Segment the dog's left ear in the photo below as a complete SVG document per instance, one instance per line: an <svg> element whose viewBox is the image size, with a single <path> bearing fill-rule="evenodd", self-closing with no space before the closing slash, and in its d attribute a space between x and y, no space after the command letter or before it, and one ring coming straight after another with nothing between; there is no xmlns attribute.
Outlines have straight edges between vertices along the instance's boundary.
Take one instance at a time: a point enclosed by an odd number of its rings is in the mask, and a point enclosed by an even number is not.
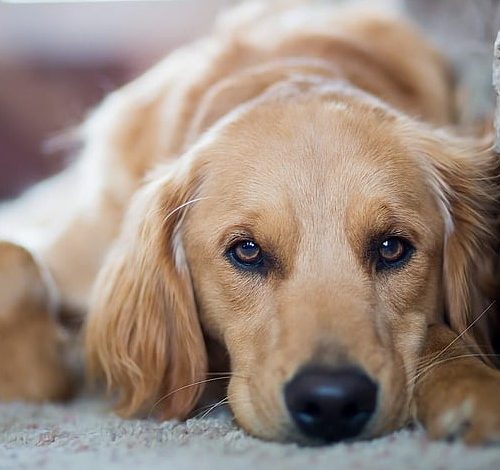
<svg viewBox="0 0 500 470"><path fill-rule="evenodd" d="M201 384L207 373L207 355L182 244L182 219L188 202L193 195L195 182L189 176L183 161L178 161L160 177L155 178L136 193L124 221L119 238L106 260L96 282L87 323L85 340L88 369L93 376L103 376L111 392L117 393L119 400L118 411L127 416L139 413L152 413L165 418L183 418L192 411L203 388Z"/></svg>
<svg viewBox="0 0 500 470"><path fill-rule="evenodd" d="M488 287L495 281L494 274L497 252L498 234L496 224L499 198L499 158L492 150L491 142L486 139L480 141L458 138L447 132L427 130L420 140L420 152L425 154L425 160L431 188L434 192L444 218L445 234L443 260L443 281L445 292L446 319L454 331L470 341L471 346L483 353L491 353L488 320L494 318L497 305L492 305L494 293L488 291Z"/></svg>

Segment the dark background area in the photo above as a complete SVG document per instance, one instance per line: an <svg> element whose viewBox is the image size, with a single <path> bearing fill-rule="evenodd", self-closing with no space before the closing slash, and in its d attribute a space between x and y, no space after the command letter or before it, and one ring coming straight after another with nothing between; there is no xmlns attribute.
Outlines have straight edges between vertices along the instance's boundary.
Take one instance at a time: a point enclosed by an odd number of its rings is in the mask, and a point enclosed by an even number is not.
<svg viewBox="0 0 500 470"><path fill-rule="evenodd" d="M133 73L122 64L89 64L85 66L66 66L58 64L45 64L41 63L3 69L0 74L0 199L14 196L27 186L59 170L71 156L71 142L66 142L65 130L78 125L89 110L101 100L103 96L127 81Z"/></svg>
<svg viewBox="0 0 500 470"><path fill-rule="evenodd" d="M217 12L235 0L111 0L89 1L0 0L0 200L16 196L25 188L61 169L74 154L73 146L65 136L67 131L81 123L90 110L107 94L135 77L176 47L206 33L210 29Z"/></svg>

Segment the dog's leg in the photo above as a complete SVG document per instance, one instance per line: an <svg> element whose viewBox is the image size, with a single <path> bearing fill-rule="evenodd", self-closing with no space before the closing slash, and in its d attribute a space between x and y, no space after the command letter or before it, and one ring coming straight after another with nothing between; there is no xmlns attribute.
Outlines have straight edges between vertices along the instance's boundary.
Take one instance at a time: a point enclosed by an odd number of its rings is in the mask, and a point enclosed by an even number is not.
<svg viewBox="0 0 500 470"><path fill-rule="evenodd" d="M425 427L430 437L438 439L461 437L469 444L500 442L500 372L486 365L466 347L462 340L445 325L434 325L429 328L427 341L422 357L422 365L417 373L416 385L414 396L417 418Z"/></svg>
<svg viewBox="0 0 500 470"><path fill-rule="evenodd" d="M27 250L13 243L0 241L0 400L32 400L37 401L67 398L71 393L71 378L63 356L63 338L55 319L53 300L51 296L51 288L42 268Z"/></svg>

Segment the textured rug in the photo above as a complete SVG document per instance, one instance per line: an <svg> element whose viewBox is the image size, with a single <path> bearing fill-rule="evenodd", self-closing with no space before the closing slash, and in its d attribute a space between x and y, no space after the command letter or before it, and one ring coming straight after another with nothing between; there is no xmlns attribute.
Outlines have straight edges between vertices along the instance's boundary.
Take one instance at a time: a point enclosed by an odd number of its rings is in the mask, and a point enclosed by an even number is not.
<svg viewBox="0 0 500 470"><path fill-rule="evenodd" d="M421 430L403 430L383 438L367 442L334 445L318 448L306 448L291 444L268 443L250 437L233 424L230 416L223 414L215 418L192 419L184 423L129 420L122 420L109 412L105 403L89 399L79 399L68 405L52 405L0 404L0 469L54 469L58 468L90 470L107 469L173 469L177 470L192 469L274 469L368 469L372 470L413 469L500 470L500 447L469 448L459 443L429 442Z"/></svg>

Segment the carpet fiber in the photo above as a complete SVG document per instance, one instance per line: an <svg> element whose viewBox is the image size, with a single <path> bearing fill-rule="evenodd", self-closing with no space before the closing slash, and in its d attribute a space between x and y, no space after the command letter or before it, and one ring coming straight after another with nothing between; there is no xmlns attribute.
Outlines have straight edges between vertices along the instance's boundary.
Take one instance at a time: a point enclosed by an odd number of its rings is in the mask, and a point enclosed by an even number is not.
<svg viewBox="0 0 500 470"><path fill-rule="evenodd" d="M369 442L335 445L319 448L302 448L292 444L279 444L264 442L250 437L233 425L229 416L223 414L215 418L192 419L184 423L129 420L122 420L110 413L104 403L90 399L79 399L68 405L54 405L0 404L0 469L32 468L41 469L55 468L95 470L102 469L197 469L252 469L256 470L305 469L384 469L465 469L500 470L500 447L472 449L458 443L429 442L421 430L403 430L389 436Z"/></svg>

